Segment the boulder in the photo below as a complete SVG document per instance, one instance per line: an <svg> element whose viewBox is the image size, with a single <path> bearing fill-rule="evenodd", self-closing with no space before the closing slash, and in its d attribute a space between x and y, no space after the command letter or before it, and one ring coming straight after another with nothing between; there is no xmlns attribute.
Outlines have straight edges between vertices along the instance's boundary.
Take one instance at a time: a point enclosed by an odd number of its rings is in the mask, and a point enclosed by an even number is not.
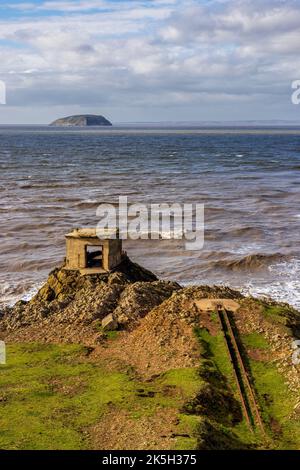
<svg viewBox="0 0 300 470"><path fill-rule="evenodd" d="M112 331L117 329L118 328L118 324L113 314L110 314L105 317L104 317L102 321L102 325L103 331Z"/></svg>

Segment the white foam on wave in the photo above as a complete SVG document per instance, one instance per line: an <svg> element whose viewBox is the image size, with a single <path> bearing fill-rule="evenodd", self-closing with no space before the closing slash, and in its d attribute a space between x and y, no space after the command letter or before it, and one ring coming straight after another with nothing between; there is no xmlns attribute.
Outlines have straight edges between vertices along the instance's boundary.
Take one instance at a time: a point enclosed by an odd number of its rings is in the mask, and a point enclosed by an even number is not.
<svg viewBox="0 0 300 470"><path fill-rule="evenodd" d="M243 293L261 297L270 297L277 301L288 303L294 307L300 310L300 259L293 259L291 260L278 263L270 266L269 270L275 280L271 281L269 280L262 284L257 285L252 281L242 288Z"/></svg>
<svg viewBox="0 0 300 470"><path fill-rule="evenodd" d="M291 259L293 260L281 262L274 264L269 267L270 277L264 279L260 277L256 279L254 275L252 280L242 285L238 285L234 282L228 282L228 278L212 283L218 285L231 285L231 287L239 289L243 294L263 298L270 298L280 302L285 302L300 310L300 259ZM30 285L14 285L4 280L0 281L0 305L13 306L17 301L22 300L29 301L38 291L44 282L34 283ZM186 286L195 284L195 278L192 278L178 281L183 285ZM196 283L208 283L208 281L200 278ZM168 274L167 278L171 277Z"/></svg>
<svg viewBox="0 0 300 470"><path fill-rule="evenodd" d="M35 295L42 286L42 282L32 285L31 287L18 285L18 286L10 284L9 282L0 280L0 305L9 306L13 306L17 302L21 300L28 301Z"/></svg>
<svg viewBox="0 0 300 470"><path fill-rule="evenodd" d="M44 284L42 283L35 285L30 289L26 292L24 294L21 298L21 300L28 301L32 299L37 293L42 286Z"/></svg>
<svg viewBox="0 0 300 470"><path fill-rule="evenodd" d="M263 245L261 244L256 243L252 243L247 245L246 244L240 245L233 250L231 252L236 255L250 255L261 252L263 249Z"/></svg>

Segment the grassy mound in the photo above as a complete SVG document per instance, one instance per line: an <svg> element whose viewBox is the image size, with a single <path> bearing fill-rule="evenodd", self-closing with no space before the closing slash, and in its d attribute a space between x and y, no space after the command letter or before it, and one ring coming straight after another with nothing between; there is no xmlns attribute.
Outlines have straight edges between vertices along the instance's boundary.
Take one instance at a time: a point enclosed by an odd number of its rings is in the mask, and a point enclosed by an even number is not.
<svg viewBox="0 0 300 470"><path fill-rule="evenodd" d="M0 449L93 449L96 441L99 449L99 439L95 439L94 427L113 413L115 417L125 415L128 423L139 428L140 422L152 419L155 427L155 416L160 412L171 415L171 429L166 429L166 447L191 448L195 447L195 439L193 435L193 428L197 423L197 417L192 417L179 411L183 403L198 390L199 380L196 370L192 368L171 370L148 382L138 380L131 369L113 370L106 363L98 364L89 359L89 350L77 345L51 345L32 343L8 345L8 364L1 367L0 382ZM164 447L164 439L158 435L154 437L145 435L141 439L127 444L129 448L153 446L157 448ZM163 427L159 430L164 433Z"/></svg>

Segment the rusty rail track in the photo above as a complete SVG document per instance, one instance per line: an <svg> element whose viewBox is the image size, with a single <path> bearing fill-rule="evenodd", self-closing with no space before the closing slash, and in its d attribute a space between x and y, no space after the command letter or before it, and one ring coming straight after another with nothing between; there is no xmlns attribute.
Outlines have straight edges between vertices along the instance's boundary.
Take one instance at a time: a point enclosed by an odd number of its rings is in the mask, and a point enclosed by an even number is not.
<svg viewBox="0 0 300 470"><path fill-rule="evenodd" d="M250 430L253 432L257 427L264 437L266 435L264 427L256 397L244 363L235 333L232 327L231 321L227 310L220 305L217 310L220 324L224 337L228 353L233 369L242 407L244 417Z"/></svg>

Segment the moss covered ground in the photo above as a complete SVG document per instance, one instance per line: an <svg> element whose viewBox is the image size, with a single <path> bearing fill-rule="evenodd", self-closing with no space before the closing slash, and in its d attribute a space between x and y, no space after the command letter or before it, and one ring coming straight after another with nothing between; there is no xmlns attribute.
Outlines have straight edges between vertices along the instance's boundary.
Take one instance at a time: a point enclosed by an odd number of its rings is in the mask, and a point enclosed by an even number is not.
<svg viewBox="0 0 300 470"><path fill-rule="evenodd" d="M89 449L91 445L89 429L103 419L112 403L115 409L124 410L137 421L153 414L158 410L178 409L177 437L173 445L177 448L195 448L196 442L193 431L198 422L198 418L179 411L183 402L195 394L199 387L199 378L196 368L171 370L148 382L142 382L135 378L130 368L119 371L111 370L107 364L100 364L90 360L86 348L76 345L46 345L30 343L8 345L7 364L0 366L0 449Z"/></svg>
<svg viewBox="0 0 300 470"><path fill-rule="evenodd" d="M299 400L296 394L289 389L287 385L284 377L273 362L268 360L248 358L248 367L251 374L258 399L263 419L269 436L272 441L272 447L281 450L300 449L300 424L299 417L295 416L295 407ZM271 349L270 345L266 340L263 335L256 333L241 336L241 340L244 346L249 350L254 349L263 351ZM272 308L272 312L268 311L267 315L275 316L277 322L280 317L280 323L283 323L282 317L278 308Z"/></svg>
<svg viewBox="0 0 300 470"><path fill-rule="evenodd" d="M154 418L157 412L176 413L176 434L172 442L172 449L300 449L300 421L295 414L295 405L300 399L288 389L285 379L271 360L266 358L272 353L271 346L263 334L254 332L238 337L257 398L266 430L266 439L257 432L251 433L242 415L237 387L225 341L222 332L212 335L204 328L197 328L194 333L198 339L202 358L197 368L172 369L149 380L142 380L129 365L114 366L107 360L102 362L91 358L89 349L79 345L62 345L31 343L7 344L7 365L0 365L0 449L91 449L96 447L90 435L94 427L109 417L112 407L116 416L124 414L130 419L130 426L137 425L138 430L146 420ZM296 324L291 313L287 318L285 309L275 306L266 306L264 312L265 318L286 328ZM107 346L118 339L118 332L107 333ZM161 445L158 438L157 449Z"/></svg>
<svg viewBox="0 0 300 470"><path fill-rule="evenodd" d="M210 411L207 406L203 412L207 417L209 422L209 426L200 426L198 439L201 441L201 434L206 447L211 440L211 449L253 449L259 447L259 438L250 432L241 413L238 391L234 376L232 367L223 335L221 332L214 336L209 334L206 329L197 328L195 332L199 340L204 360L202 365L200 365L200 373L211 386L217 394L212 396L211 404L206 399L206 404L211 407Z"/></svg>
<svg viewBox="0 0 300 470"><path fill-rule="evenodd" d="M211 417L207 408L206 413L213 425L210 431L212 435L222 429L223 436L228 436L226 442L221 443L222 436L217 444L213 441L216 449L221 445L226 448L289 449L300 449L300 421L295 414L294 410L299 398L289 390L285 379L272 361L245 357L248 373L251 378L263 420L267 436L263 436L258 432L251 433L247 427L244 419L232 416L232 411L234 407L232 401L229 410L224 405L224 414L217 412L218 399L213 400L211 404L212 408ZM227 397L227 406L230 402L229 396L239 399L230 361L222 333L215 336L210 335L206 329L197 329L196 333L204 350L204 354L210 362L211 374L207 374L208 368L207 363L205 367L206 380L217 390ZM251 333L240 337L241 346L248 350L263 351L270 351L271 346L261 333ZM276 308L276 312L272 310L272 315L280 316L282 324L282 317ZM209 443L209 436L205 436L205 441ZM233 419L228 421L230 414ZM200 428L200 434L204 430Z"/></svg>

